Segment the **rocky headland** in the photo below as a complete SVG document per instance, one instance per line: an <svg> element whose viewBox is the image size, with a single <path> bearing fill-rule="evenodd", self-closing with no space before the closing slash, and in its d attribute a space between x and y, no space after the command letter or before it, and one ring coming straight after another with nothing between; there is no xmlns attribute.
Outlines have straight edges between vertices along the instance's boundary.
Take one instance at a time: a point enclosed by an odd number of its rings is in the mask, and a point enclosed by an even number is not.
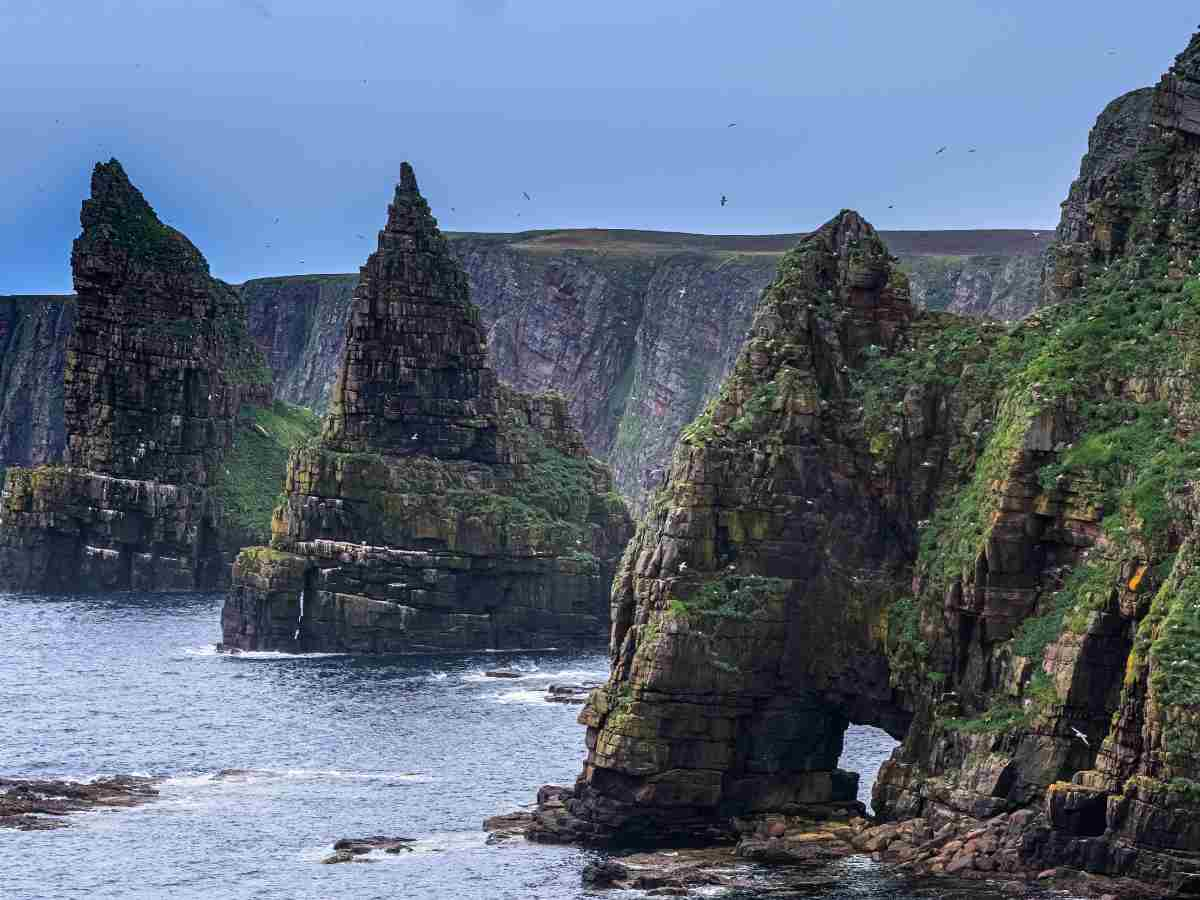
<svg viewBox="0 0 1200 900"><path fill-rule="evenodd" d="M526 395L502 385L486 360L486 340L478 309L471 303L466 275L454 259L406 163L376 249L361 271L328 416L319 439L290 453L283 497L273 516L271 546L243 550L234 566L234 586L223 613L223 639L227 648L399 652L597 644L608 636L608 592L616 562L633 528L607 468L589 455L560 394Z"/></svg>
<svg viewBox="0 0 1200 900"><path fill-rule="evenodd" d="M1122 896L1200 891L1200 599L1196 587L1198 525L1197 344L1200 328L1200 34L1156 88L1122 97L1103 112L1065 206L1046 280L1052 303L1013 327L915 309L908 280L872 227L846 210L787 254L754 315L748 339L718 395L681 435L664 485L653 495L613 586L612 677L583 710L589 756L574 788L543 790L529 837L605 846L726 841L746 846L748 821L764 856L787 859L789 825L761 828L774 817L849 819L857 775L837 769L847 723L880 726L903 742L874 784L875 823L849 841L917 872L1024 881L1088 873L1087 890Z"/></svg>
<svg viewBox="0 0 1200 900"><path fill-rule="evenodd" d="M29 348L28 353L5 354L6 416L21 414L35 425L19 441L8 437L7 454L25 465L7 469L0 505L0 586L12 590L186 590L226 584L232 552L249 541L240 533L238 488L226 483L236 439L271 402L271 374L246 330L246 315L237 291L211 276L203 255L182 234L162 223L116 160L96 165L80 219L83 229L71 252L74 299L15 304L5 337L10 347ZM64 433L61 462L52 415L43 412L43 400L53 412L61 404ZM24 364L31 354L42 356L43 366ZM65 362L56 347L67 332Z"/></svg>

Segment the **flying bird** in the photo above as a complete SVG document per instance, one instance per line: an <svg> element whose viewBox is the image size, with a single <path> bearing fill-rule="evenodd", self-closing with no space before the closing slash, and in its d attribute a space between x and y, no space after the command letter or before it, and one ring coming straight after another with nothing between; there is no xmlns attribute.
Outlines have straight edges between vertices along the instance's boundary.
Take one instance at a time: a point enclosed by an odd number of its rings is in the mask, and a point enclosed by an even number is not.
<svg viewBox="0 0 1200 900"><path fill-rule="evenodd" d="M722 207L726 206L727 202L727 196L722 194L721 199L721 205Z"/></svg>
<svg viewBox="0 0 1200 900"><path fill-rule="evenodd" d="M947 146L943 146L937 150L935 154L935 155L939 155L943 153L944 151L948 149L948 147Z"/></svg>
<svg viewBox="0 0 1200 900"><path fill-rule="evenodd" d="M731 122L733 123L729 123L727 127L730 128L735 127L739 124L736 122Z"/></svg>
<svg viewBox="0 0 1200 900"><path fill-rule="evenodd" d="M974 153L976 152L976 148L970 148L968 152L970 153Z"/></svg>
<svg viewBox="0 0 1200 900"><path fill-rule="evenodd" d="M1090 748L1090 743L1086 735L1077 728L1071 725L1071 729L1075 736L1083 742L1086 746Z"/></svg>
<svg viewBox="0 0 1200 900"><path fill-rule="evenodd" d="M894 209L894 204L889 204L887 208L890 209Z"/></svg>
<svg viewBox="0 0 1200 900"><path fill-rule="evenodd" d="M525 199L531 201L531 196L527 193L529 192L522 191L522 193Z"/></svg>

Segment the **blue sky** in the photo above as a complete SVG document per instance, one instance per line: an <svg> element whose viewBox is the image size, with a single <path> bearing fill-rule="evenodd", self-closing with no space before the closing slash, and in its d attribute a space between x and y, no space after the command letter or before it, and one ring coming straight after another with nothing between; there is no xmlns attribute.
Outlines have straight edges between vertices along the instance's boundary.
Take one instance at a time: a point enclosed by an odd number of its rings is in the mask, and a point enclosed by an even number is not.
<svg viewBox="0 0 1200 900"><path fill-rule="evenodd" d="M881 228L1052 227L1096 115L1110 98L1157 80L1200 22L1194 0L1160 0L1145 8L1093 0L977 2L838 0L608 0L596 4L558 0L88 0L0 0L0 293L70 291L69 251L93 163L116 155L165 221L185 231L208 257L214 273L233 282L262 275L355 270L370 249L401 160L410 159L444 229L504 231L557 227L629 227L722 233L803 231L852 206Z"/></svg>

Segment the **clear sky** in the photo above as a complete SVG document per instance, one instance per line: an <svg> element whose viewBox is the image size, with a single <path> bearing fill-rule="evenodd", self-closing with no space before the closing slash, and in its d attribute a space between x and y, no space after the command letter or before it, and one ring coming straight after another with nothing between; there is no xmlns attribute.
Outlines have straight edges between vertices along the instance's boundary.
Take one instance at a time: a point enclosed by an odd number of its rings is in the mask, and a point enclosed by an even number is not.
<svg viewBox="0 0 1200 900"><path fill-rule="evenodd" d="M561 227L622 227L729 233L791 232L811 229L845 206L858 209L879 228L1051 227L1086 144L1087 131L1108 99L1158 80L1200 21L1195 0L1157 0L1146 4L1084 0L458 0L0 0L0 293L70 291L69 251L93 163L116 155L164 220L187 233L210 260L214 273L233 282L260 275L356 270L373 244L401 159L410 159L443 229L492 231Z"/></svg>

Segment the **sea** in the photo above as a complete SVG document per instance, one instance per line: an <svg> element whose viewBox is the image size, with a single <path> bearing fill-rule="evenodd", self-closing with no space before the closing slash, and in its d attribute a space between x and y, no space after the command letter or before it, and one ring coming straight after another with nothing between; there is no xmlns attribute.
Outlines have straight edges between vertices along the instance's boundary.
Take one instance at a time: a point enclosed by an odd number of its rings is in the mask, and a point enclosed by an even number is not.
<svg viewBox="0 0 1200 900"><path fill-rule="evenodd" d="M607 655L540 648L464 655L365 656L267 653L218 654L220 594L118 594L81 596L0 595L0 776L91 780L112 773L160 777L160 799L138 808L76 813L69 828L37 832L0 831L0 897L4 900L230 900L234 898L504 900L638 897L641 893L584 889L580 872L599 852L515 841L489 846L481 826L485 817L530 807L540 784L572 784L584 758L584 728L576 722L579 706L545 702L550 683L604 680ZM836 883L790 896L833 898L1000 898L995 886L903 881L865 857L839 863ZM851 727L841 765L860 772L863 800L894 741L881 731ZM373 856L373 864L322 865L336 839L377 835L412 838L414 853ZM770 869L749 869L746 875L763 889L724 895L732 900L781 896ZM500 680L483 674L497 668L517 670L520 678Z"/></svg>

